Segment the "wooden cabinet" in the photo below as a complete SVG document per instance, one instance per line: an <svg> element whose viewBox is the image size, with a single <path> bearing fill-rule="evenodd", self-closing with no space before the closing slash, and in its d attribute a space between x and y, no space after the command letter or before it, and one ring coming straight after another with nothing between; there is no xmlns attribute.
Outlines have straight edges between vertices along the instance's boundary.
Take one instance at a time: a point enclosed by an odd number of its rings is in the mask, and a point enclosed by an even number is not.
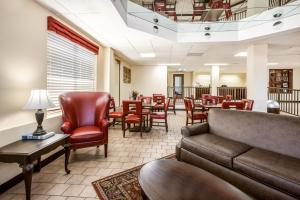
<svg viewBox="0 0 300 200"><path fill-rule="evenodd" d="M286 89L293 89L293 69L270 69L269 72L269 87L281 88Z"/></svg>

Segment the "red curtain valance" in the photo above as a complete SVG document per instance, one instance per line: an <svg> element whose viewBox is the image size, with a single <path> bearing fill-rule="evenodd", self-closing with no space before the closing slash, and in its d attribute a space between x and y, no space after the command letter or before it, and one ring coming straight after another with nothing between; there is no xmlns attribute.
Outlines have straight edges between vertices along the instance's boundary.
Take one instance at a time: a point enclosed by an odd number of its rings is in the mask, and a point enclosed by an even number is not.
<svg viewBox="0 0 300 200"><path fill-rule="evenodd" d="M48 16L48 28L46 28L50 31L53 31L58 34L82 46L95 53L96 54L98 54L99 48L100 47L92 43L68 27L57 20L50 16Z"/></svg>

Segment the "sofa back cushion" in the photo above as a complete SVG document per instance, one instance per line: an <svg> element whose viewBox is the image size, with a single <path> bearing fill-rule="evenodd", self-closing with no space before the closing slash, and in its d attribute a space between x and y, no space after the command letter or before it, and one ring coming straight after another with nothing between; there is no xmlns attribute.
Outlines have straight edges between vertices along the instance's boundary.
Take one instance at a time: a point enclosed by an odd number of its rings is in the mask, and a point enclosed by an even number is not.
<svg viewBox="0 0 300 200"><path fill-rule="evenodd" d="M298 158L300 159L300 118L291 116L280 115L257 112L238 111L234 110L211 109L208 116L209 130L210 133L244 143L254 147L262 148L263 149Z"/></svg>

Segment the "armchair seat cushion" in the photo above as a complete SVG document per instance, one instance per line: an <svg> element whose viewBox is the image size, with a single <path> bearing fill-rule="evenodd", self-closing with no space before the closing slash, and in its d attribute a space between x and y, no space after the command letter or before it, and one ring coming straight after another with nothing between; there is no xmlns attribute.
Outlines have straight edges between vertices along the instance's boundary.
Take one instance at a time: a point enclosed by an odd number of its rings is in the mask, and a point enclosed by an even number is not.
<svg viewBox="0 0 300 200"><path fill-rule="evenodd" d="M141 119L140 116L136 115L128 115L125 119L125 123L140 123Z"/></svg>
<svg viewBox="0 0 300 200"><path fill-rule="evenodd" d="M109 114L109 118L122 118L123 116L123 112L121 111L113 111L115 112L110 112Z"/></svg>
<svg viewBox="0 0 300 200"><path fill-rule="evenodd" d="M70 137L69 141L72 143L81 143L94 141L98 141L103 139L104 137L104 135L102 131L100 131L100 128L96 126L84 126L79 128L78 128L74 130L70 136Z"/></svg>
<svg viewBox="0 0 300 200"><path fill-rule="evenodd" d="M165 113L163 112L154 112L156 113L152 113L150 116L151 119L165 119L166 117Z"/></svg>
<svg viewBox="0 0 300 200"><path fill-rule="evenodd" d="M205 134L201 134L183 138L181 143L183 148L190 151L195 154L212 161L229 168L233 168L233 158L245 152L251 148L251 147L245 144L241 143L231 140L212 134L207 133Z"/></svg>
<svg viewBox="0 0 300 200"><path fill-rule="evenodd" d="M270 186L291 194L300 199L300 160L295 158L264 150L255 148L235 158L233 166L235 170L266 184Z"/></svg>

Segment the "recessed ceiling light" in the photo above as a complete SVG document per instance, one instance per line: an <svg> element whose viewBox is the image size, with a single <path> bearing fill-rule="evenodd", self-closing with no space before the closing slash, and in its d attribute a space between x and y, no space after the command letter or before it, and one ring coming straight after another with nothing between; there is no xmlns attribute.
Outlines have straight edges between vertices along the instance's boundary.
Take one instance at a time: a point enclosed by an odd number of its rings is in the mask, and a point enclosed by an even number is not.
<svg viewBox="0 0 300 200"><path fill-rule="evenodd" d="M140 53L140 56L146 58L151 58L156 57L156 54L154 53Z"/></svg>
<svg viewBox="0 0 300 200"><path fill-rule="evenodd" d="M278 25L282 24L282 21L278 21L273 24L274 28L276 26L280 26Z"/></svg>
<svg viewBox="0 0 300 200"><path fill-rule="evenodd" d="M163 63L158 65L167 66L181 66L181 64L179 63Z"/></svg>
<svg viewBox="0 0 300 200"><path fill-rule="evenodd" d="M226 66L229 64L225 63L205 63L204 66Z"/></svg>
<svg viewBox="0 0 300 200"><path fill-rule="evenodd" d="M247 52L240 52L234 55L236 57L247 57Z"/></svg>
<svg viewBox="0 0 300 200"><path fill-rule="evenodd" d="M274 66L280 64L276 62L271 62L273 63L267 63L268 66Z"/></svg>

